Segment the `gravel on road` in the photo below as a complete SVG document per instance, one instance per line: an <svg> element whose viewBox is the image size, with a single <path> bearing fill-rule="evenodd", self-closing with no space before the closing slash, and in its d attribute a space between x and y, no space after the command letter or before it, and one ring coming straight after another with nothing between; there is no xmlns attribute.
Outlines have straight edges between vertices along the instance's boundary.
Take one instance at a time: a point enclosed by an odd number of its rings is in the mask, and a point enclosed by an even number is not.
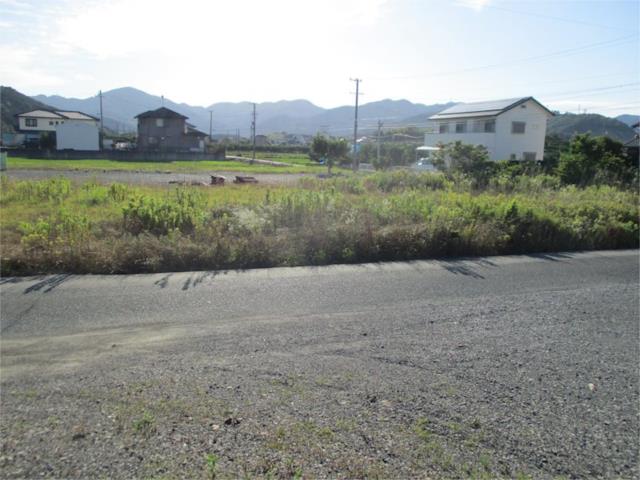
<svg viewBox="0 0 640 480"><path fill-rule="evenodd" d="M221 175L226 177L228 182L232 182L236 175L248 175L256 178L260 184L275 185L295 185L300 178L307 176L316 176L312 174L287 173L241 173L230 171L220 171L214 170L203 172L191 173L169 172L103 170L87 169L68 170L60 169L17 169L4 172L9 179L26 180L39 180L59 176L63 176L75 181L87 181L95 179L103 183L111 183L115 182L138 185L169 185L169 182L203 182L208 184L210 180L210 175Z"/></svg>
<svg viewBox="0 0 640 480"><path fill-rule="evenodd" d="M638 251L617 251L307 268L120 276L58 276L1 279L1 358L0 475L4 478L235 478L239 477L298 478L638 478L639 428Z"/></svg>

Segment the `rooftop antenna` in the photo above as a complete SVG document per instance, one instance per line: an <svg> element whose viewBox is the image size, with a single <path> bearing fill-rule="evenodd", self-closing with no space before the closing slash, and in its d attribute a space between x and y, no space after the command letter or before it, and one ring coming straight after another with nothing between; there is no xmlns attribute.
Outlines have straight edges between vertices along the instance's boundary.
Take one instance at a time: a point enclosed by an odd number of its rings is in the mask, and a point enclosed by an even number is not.
<svg viewBox="0 0 640 480"><path fill-rule="evenodd" d="M161 99L161 105L163 108L164 104L164 97L162 94Z"/></svg>

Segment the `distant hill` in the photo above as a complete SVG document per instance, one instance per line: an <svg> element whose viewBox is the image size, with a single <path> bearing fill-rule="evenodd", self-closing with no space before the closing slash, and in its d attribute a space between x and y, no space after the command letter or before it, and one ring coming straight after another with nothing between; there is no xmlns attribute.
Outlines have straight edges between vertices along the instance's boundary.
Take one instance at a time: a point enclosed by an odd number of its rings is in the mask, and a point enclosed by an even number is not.
<svg viewBox="0 0 640 480"><path fill-rule="evenodd" d="M215 103L206 107L179 103L130 87L125 87L103 92L103 110L105 127L118 132L135 131L137 123L134 116L145 111L158 108L163 105L188 117L188 121L204 132L209 132L210 109L213 113L213 134L235 134L238 129L242 136L249 136L252 107L251 102L227 102ZM350 105L327 109L317 106L305 99L258 103L256 108L257 114L257 133L262 134L285 132L295 134L314 134L318 132L325 132L332 135L349 137L353 132L354 107ZM362 134L369 134L376 130L378 120L384 121L384 128L410 126L425 127L429 117L455 103L427 105L414 103L407 100L396 100L386 99L361 105L359 111L359 129ZM608 135L624 142L633 136L633 132L625 122L595 114L559 114L550 120L548 131L568 138L577 133L591 132L596 135ZM99 114L99 100L98 95L83 99L38 95L32 99L60 109L78 110L93 115ZM620 115L619 119L628 121L629 115Z"/></svg>
<svg viewBox="0 0 640 480"><path fill-rule="evenodd" d="M565 138L569 138L578 133L591 133L594 135L604 135L613 138L622 142L625 142L634 137L634 131L626 124L618 120L597 114L576 114L567 113L557 115L549 120L547 131L548 134L556 134Z"/></svg>
<svg viewBox="0 0 640 480"><path fill-rule="evenodd" d="M241 135L249 135L252 102L223 102L204 107L174 102L131 87L125 87L103 92L103 111L105 126L116 131L134 131L136 127L135 116L144 111L158 108L163 105L188 117L188 121L206 133L209 129L209 110L213 111L213 129L215 133L234 134L239 129ZM306 100L299 99L274 102L257 103L257 131L264 134L276 132L300 133L313 134L319 131L324 131L333 135L349 135L353 127L354 107L348 106L326 109L317 106ZM427 117L450 105L431 105L415 104L406 100L386 100L361 105L358 113L362 132L375 129L378 120L385 122L385 126L401 126L409 123L426 122ZM38 101L45 102L57 108L82 111L94 115L99 114L99 100L98 95L83 99L39 95L32 98Z"/></svg>
<svg viewBox="0 0 640 480"><path fill-rule="evenodd" d="M640 115L623 114L616 117L614 118L617 120L629 126L633 125L639 122L640 120Z"/></svg>
<svg viewBox="0 0 640 480"><path fill-rule="evenodd" d="M16 115L25 112L37 109L51 109L52 107L23 94L10 87L0 87L2 89L1 93L2 109L2 133L16 133L18 126Z"/></svg>

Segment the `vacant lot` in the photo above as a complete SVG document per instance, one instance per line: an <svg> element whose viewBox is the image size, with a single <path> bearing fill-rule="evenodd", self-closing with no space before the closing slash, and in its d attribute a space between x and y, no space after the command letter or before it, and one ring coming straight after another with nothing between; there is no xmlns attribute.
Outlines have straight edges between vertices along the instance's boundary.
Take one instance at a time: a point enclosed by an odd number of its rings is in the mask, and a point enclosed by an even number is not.
<svg viewBox="0 0 640 480"><path fill-rule="evenodd" d="M583 189L545 185L546 179L518 179L517 184L475 192L463 183L455 183L438 174L413 175L403 172L323 180L302 177L296 187L273 186L177 187L132 186L119 183L102 184L96 179L81 184L59 177L38 181L16 181L3 177L1 186L2 272L8 274L67 273L126 273L330 264L414 259L466 255L481 255L633 247L638 246L638 206L636 193L603 186Z"/></svg>
<svg viewBox="0 0 640 480"><path fill-rule="evenodd" d="M308 268L269 269L236 273L208 272L120 276L54 276L38 278L6 278L0 291L2 320L1 360L0 473L1 478L357 478L634 478L638 473L638 255L637 251L606 252Z"/></svg>

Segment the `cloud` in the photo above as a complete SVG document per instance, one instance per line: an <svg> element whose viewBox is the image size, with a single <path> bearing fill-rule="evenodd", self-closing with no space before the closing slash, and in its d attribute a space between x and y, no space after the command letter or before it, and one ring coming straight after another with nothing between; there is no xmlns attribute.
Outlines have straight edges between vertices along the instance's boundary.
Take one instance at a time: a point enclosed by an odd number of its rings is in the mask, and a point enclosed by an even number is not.
<svg viewBox="0 0 640 480"><path fill-rule="evenodd" d="M38 66L38 51L34 48L24 48L13 45L0 45L0 56L3 60L0 64L0 76L4 85L9 85L29 90L34 90L40 88L58 86L64 84L64 79L54 75Z"/></svg>
<svg viewBox="0 0 640 480"><path fill-rule="evenodd" d="M244 51L250 41L252 49L289 43L294 51L297 45L315 41L321 38L326 42L339 30L354 26L370 27L383 17L384 9L391 0L329 0L304 4L298 0L274 0L267 2L257 2L249 0L219 1L183 0L179 3L157 0L115 0L90 4L78 1L74 7L70 5L68 12L54 20L51 45L60 51L75 50L103 59L150 52L184 54L186 49L218 50L222 47Z"/></svg>
<svg viewBox="0 0 640 480"><path fill-rule="evenodd" d="M476 11L481 11L495 1L493 0L456 0L456 4L463 7L470 8Z"/></svg>

